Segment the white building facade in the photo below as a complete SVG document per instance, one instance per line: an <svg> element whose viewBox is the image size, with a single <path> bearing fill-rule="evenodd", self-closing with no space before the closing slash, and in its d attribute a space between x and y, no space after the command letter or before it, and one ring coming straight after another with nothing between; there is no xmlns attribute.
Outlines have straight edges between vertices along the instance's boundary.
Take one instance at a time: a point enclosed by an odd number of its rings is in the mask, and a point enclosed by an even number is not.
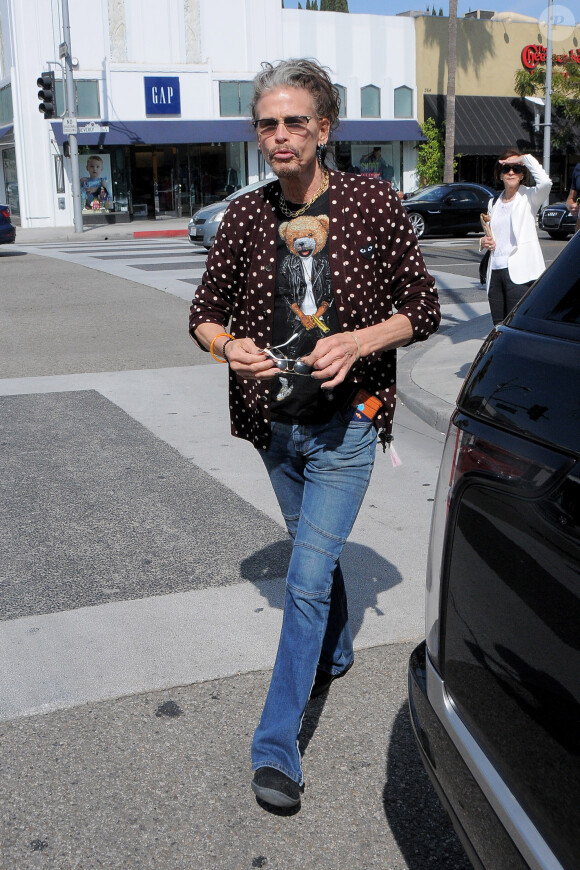
<svg viewBox="0 0 580 870"><path fill-rule="evenodd" d="M283 9L280 0L90 0L68 0L78 124L79 163L84 224L190 215L196 209L266 174L248 114L251 82L262 61L309 56L327 66L342 95L341 121L335 137L335 161L339 169L358 167L362 158L378 145L396 187L405 191L415 187L416 145L421 136L418 124L415 67L415 24L412 18L331 13ZM14 221L25 227L70 226L73 222L70 160L61 116L65 108L59 46L63 41L60 0L0 0L0 198L11 207ZM56 73L57 115L46 121L38 110L36 78L49 69Z"/></svg>

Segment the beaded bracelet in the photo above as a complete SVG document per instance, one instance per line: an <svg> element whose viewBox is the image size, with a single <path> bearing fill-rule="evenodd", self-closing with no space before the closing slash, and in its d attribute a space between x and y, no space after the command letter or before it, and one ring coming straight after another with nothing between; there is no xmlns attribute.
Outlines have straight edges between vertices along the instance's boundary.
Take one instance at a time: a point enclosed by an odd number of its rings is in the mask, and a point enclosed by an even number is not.
<svg viewBox="0 0 580 870"><path fill-rule="evenodd" d="M227 363L227 359L222 359L214 354L214 346L216 339L220 337L225 336L229 339L233 339L234 338L231 334L224 332L215 335L210 344L209 351L212 357L218 362L223 363Z"/></svg>
<svg viewBox="0 0 580 870"><path fill-rule="evenodd" d="M229 360L225 352L225 349L227 345L231 342L235 340L235 339L231 336L227 338L222 347L222 352L221 350L222 355L227 363L229 364Z"/></svg>

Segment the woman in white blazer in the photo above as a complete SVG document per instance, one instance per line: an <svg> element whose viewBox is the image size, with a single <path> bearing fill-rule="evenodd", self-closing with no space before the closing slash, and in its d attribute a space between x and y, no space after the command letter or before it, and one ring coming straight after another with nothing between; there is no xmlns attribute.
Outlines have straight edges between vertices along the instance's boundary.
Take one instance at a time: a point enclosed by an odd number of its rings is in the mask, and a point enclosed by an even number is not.
<svg viewBox="0 0 580 870"><path fill-rule="evenodd" d="M493 237L485 236L480 240L480 247L491 251L487 272L486 284L492 318L494 325L503 321L531 284L546 269L536 230L536 213L549 194L552 183L542 166L533 156L510 149L501 154L497 162L494 175L497 184L503 182L504 190L495 202L491 198L488 208L491 217L490 224Z"/></svg>

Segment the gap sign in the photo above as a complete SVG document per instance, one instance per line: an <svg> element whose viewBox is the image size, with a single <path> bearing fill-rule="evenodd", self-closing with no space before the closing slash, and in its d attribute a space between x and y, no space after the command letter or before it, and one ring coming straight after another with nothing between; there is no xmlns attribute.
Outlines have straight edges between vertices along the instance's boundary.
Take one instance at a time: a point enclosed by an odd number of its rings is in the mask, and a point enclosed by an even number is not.
<svg viewBox="0 0 580 870"><path fill-rule="evenodd" d="M177 115L181 114L180 94L180 85L178 77L144 77L146 112L147 115Z"/></svg>

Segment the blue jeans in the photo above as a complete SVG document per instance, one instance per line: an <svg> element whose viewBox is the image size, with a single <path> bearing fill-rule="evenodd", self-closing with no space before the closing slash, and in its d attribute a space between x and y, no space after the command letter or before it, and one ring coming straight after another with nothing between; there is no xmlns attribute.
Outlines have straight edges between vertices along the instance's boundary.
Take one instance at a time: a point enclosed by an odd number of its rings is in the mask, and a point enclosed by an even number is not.
<svg viewBox="0 0 580 870"><path fill-rule="evenodd" d="M338 560L358 513L369 483L375 456L376 432L372 423L350 420L349 410L334 415L329 423L314 425L298 425L276 422L272 423L272 439L268 450L261 452L293 544L287 577L283 621L276 660L264 708L252 745L252 769L268 766L278 769L301 785L303 780L297 738L318 665L328 673L338 674L353 661L352 639L349 626L344 581Z"/></svg>

